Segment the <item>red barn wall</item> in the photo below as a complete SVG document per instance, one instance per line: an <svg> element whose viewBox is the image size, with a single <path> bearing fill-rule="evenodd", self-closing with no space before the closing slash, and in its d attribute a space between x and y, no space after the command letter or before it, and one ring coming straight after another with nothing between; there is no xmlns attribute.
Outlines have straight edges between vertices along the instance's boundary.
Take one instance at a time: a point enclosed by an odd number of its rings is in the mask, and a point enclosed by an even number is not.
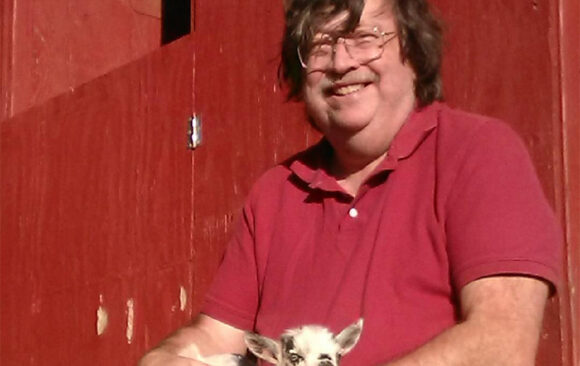
<svg viewBox="0 0 580 366"><path fill-rule="evenodd" d="M0 231L0 363L60 365L83 360L85 364L133 364L141 353L195 313L210 282L242 202L253 181L269 167L319 138L306 126L300 104L284 103L284 92L275 78L282 27L282 3L274 1L195 0L194 34L157 51L161 29L156 2L119 0L26 4L21 0L2 2L0 125L0 194L2 213ZM443 75L447 101L453 106L502 118L518 131L528 146L547 196L561 220L566 239L566 277L559 296L551 299L547 311L538 360L538 366L578 366L579 293L573 290L580 279L580 216L580 76L579 5L577 0L533 1L473 0L469 1L433 0L446 22L446 42ZM193 152L185 149L186 120L192 112L203 118L203 144ZM96 329L101 306L109 312L109 330L97 335ZM131 342L127 339L129 313L134 312Z"/></svg>

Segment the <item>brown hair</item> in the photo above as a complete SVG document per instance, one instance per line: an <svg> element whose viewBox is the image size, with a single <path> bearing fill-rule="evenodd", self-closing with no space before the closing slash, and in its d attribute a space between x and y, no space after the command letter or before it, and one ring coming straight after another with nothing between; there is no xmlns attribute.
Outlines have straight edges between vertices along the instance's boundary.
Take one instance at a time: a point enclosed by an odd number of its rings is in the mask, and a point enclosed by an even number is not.
<svg viewBox="0 0 580 366"><path fill-rule="evenodd" d="M438 18L432 13L426 0L390 0L397 25L401 50L401 59L410 63L416 75L415 86L415 95L420 106L426 105L443 98L440 73L442 50L442 27ZM365 0L292 0L285 11L286 25L282 46L279 74L280 80L288 85L288 99L301 100L304 81L304 73L298 57L297 51L298 45L307 45L317 30L329 20L346 11L348 16L341 30L346 33L352 31L359 23Z"/></svg>

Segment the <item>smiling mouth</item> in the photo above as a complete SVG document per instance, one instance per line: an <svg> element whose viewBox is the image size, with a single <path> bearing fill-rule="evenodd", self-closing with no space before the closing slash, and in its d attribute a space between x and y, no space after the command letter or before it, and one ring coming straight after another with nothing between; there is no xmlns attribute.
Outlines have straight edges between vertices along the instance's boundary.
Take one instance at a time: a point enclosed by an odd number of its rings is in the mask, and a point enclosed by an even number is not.
<svg viewBox="0 0 580 366"><path fill-rule="evenodd" d="M337 87L335 87L331 89L332 94L339 96L345 96L356 92L364 88L367 84L362 83L360 84L353 84Z"/></svg>

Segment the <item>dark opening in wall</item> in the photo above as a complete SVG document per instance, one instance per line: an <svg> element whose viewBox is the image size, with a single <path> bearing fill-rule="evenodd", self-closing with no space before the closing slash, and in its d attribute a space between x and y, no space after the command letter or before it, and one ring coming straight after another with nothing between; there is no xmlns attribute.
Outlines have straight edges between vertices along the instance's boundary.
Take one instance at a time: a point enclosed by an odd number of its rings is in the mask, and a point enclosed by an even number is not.
<svg viewBox="0 0 580 366"><path fill-rule="evenodd" d="M191 31L191 0L162 0L162 44L166 44L190 33Z"/></svg>

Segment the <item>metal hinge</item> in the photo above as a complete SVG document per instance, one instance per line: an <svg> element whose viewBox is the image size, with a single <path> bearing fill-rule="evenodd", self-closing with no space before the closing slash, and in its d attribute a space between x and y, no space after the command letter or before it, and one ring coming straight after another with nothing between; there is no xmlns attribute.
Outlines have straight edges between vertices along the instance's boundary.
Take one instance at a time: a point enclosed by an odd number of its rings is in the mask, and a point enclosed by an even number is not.
<svg viewBox="0 0 580 366"><path fill-rule="evenodd" d="M202 125L201 116L194 115L189 118L189 122L188 139L189 139L188 144L189 149L196 149L202 142Z"/></svg>

